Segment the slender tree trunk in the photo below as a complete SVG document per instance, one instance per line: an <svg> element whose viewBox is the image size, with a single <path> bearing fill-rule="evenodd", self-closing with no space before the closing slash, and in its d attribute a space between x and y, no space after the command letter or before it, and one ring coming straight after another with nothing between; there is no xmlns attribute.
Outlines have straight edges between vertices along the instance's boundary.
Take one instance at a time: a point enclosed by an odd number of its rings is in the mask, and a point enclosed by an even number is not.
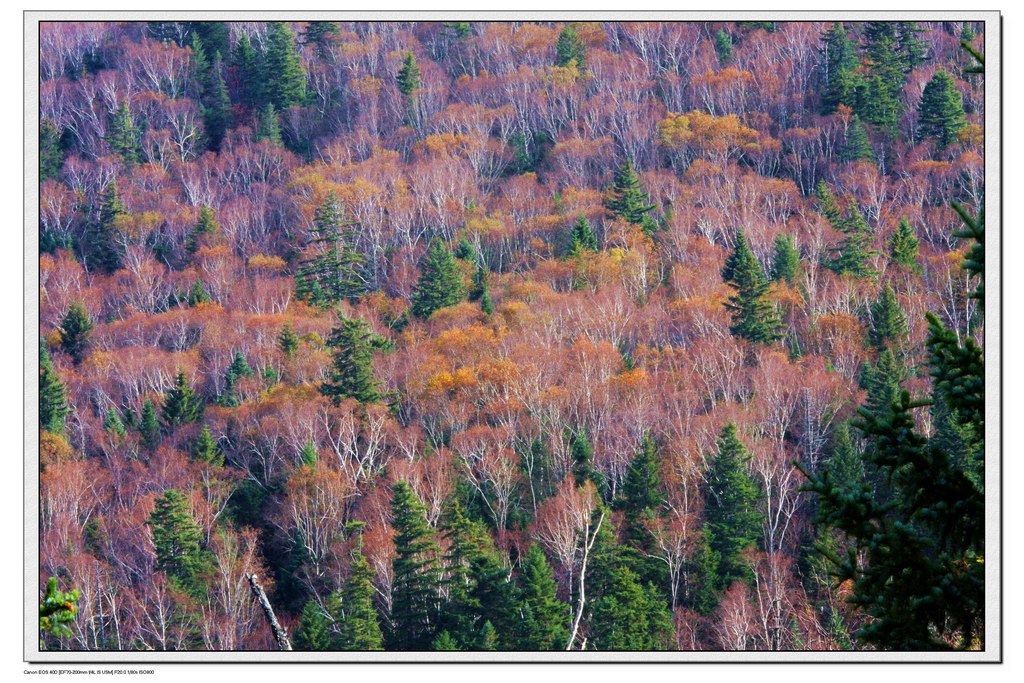
<svg viewBox="0 0 1024 683"><path fill-rule="evenodd" d="M281 626L276 617L269 601L262 586L258 582L258 578L256 574L248 574L247 578L249 582L253 593L263 610L275 638L281 650L286 651L292 651L292 647L286 630Z"/></svg>
<svg viewBox="0 0 1024 683"><path fill-rule="evenodd" d="M583 615L585 604L585 582L586 570L589 554L592 548L604 519L604 513L602 513L594 530L588 541L586 537L584 539L584 550L579 577L579 599L577 611L574 619L571 633L566 648L567 652L571 650L576 640L579 627Z"/></svg>

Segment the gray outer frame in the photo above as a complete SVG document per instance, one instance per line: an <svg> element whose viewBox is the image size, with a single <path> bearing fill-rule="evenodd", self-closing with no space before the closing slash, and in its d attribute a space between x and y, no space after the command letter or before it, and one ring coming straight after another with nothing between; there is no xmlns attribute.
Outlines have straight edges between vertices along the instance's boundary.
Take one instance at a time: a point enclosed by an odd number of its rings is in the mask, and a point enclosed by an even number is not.
<svg viewBox="0 0 1024 683"><path fill-rule="evenodd" d="M998 11L788 12L503 12L296 12L304 20L434 21L452 19L484 21L532 20L649 21L726 21L751 19L785 21L868 21L872 20L973 21L985 22L985 110L986 248L986 495L998 504L986 506L986 650L979 652L709 652L460 652L454 653L414 652L292 653L269 651L191 652L144 652L42 651L38 650L39 454L38 410L39 274L38 208L39 22L48 21L206 20L211 21L260 21L290 19L291 12L181 11L25 11L24 18L24 170L25 402L24 447L24 661L36 663L103 663L436 662L733 662L817 662L840 663L869 662L924 662L993 663L1002 661L1002 638L1001 341L1002 134L1001 125L1002 52L1001 15Z"/></svg>

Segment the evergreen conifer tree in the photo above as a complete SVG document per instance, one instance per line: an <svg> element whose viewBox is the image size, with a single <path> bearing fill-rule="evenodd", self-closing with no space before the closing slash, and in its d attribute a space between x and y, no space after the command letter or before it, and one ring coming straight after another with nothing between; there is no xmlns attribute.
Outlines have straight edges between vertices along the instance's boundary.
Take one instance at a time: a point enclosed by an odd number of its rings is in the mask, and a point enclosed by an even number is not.
<svg viewBox="0 0 1024 683"><path fill-rule="evenodd" d="M106 139L112 153L120 156L126 164L130 166L139 162L141 158L141 133L135 122L127 102L123 99L111 122L110 131Z"/></svg>
<svg viewBox="0 0 1024 683"><path fill-rule="evenodd" d="M357 235L355 229L358 222L344 219L342 208L335 194L331 192L315 212L313 229L310 244L316 254L305 260L296 275L296 293L299 298L308 300L315 305L326 306L348 299L354 299L366 292L366 286L361 273L366 261L356 248Z"/></svg>
<svg viewBox="0 0 1024 683"><path fill-rule="evenodd" d="M232 361L225 374L225 385L219 400L219 404L229 407L234 407L239 405L239 399L237 395L237 383L240 379L253 376L254 372L240 351L236 351Z"/></svg>
<svg viewBox="0 0 1024 683"><path fill-rule="evenodd" d="M919 105L919 114L917 134L919 140L929 137L935 138L943 149L956 141L957 133L967 124L962 102L962 96L952 76L943 69L939 69L925 87Z"/></svg>
<svg viewBox="0 0 1024 683"><path fill-rule="evenodd" d="M885 347L892 346L899 348L900 343L908 336L909 332L906 315L890 285L886 283L881 292L878 299L871 305L870 315L871 321L869 332L869 338L873 346L880 350Z"/></svg>
<svg viewBox="0 0 1024 683"><path fill-rule="evenodd" d="M371 403L379 401L384 397L373 374L373 355L375 351L388 348L389 344L387 340L372 332L367 322L359 318L342 318L339 325L333 329L326 342L327 346L332 350L332 362L327 381L321 385L320 391L336 403L345 398L353 398L361 403Z"/></svg>
<svg viewBox="0 0 1024 683"><path fill-rule="evenodd" d="M110 182L104 190L101 196L96 233L91 246L97 265L106 272L111 273L121 267L121 249L117 242L117 227L116 222L119 217L126 214L127 210L120 198L116 182Z"/></svg>
<svg viewBox="0 0 1024 683"><path fill-rule="evenodd" d="M39 361L39 418L40 428L54 434L63 434L65 426L65 420L70 411L67 401L67 391L66 386L61 379L54 366L44 343L40 343Z"/></svg>
<svg viewBox="0 0 1024 683"><path fill-rule="evenodd" d="M311 468L316 468L319 459L319 455L316 446L312 441L307 439L299 455L300 460L304 466Z"/></svg>
<svg viewBox="0 0 1024 683"><path fill-rule="evenodd" d="M642 586L638 577L629 567L622 567L612 575L611 585L595 603L590 620L593 647L598 650L617 650L656 651L669 649L673 632L672 620L664 600L652 585Z"/></svg>
<svg viewBox="0 0 1024 683"><path fill-rule="evenodd" d="M114 407L110 407L105 416L103 424L104 431L113 436L120 437L125 435L127 431L118 413Z"/></svg>
<svg viewBox="0 0 1024 683"><path fill-rule="evenodd" d="M572 470L576 486L583 486L588 479L593 483L604 499L607 489L607 483L604 477L596 468L593 461L593 448L586 430L581 429L570 437L573 462Z"/></svg>
<svg viewBox="0 0 1024 683"><path fill-rule="evenodd" d="M260 113L258 118L255 136L256 141L266 140L275 146L283 146L283 140L280 129L279 118L277 111L272 103L267 103Z"/></svg>
<svg viewBox="0 0 1024 683"><path fill-rule="evenodd" d="M831 454L825 466L833 482L844 490L849 491L858 491L866 480L866 473L862 454L853 445L848 423L844 421L837 426L833 435L831 445Z"/></svg>
<svg viewBox="0 0 1024 683"><path fill-rule="evenodd" d="M305 87L306 75L296 48L295 35L285 22L272 22L266 41L266 53L262 69L264 80L265 96L268 103L273 105L276 110L285 111L291 106L304 104L306 96Z"/></svg>
<svg viewBox="0 0 1024 683"><path fill-rule="evenodd" d="M436 639L440 613L441 574L438 560L440 551L425 517L425 508L407 482L399 481L392 486L392 526L394 530L395 555L393 565L391 627L387 639L388 650L428 650Z"/></svg>
<svg viewBox="0 0 1024 683"><path fill-rule="evenodd" d="M89 344L89 337L93 327L91 318L80 301L75 301L71 305L60 323L61 347L71 358L77 366L87 355Z"/></svg>
<svg viewBox="0 0 1024 683"><path fill-rule="evenodd" d="M421 85L421 71L412 52L407 52L397 76L397 82L399 90L403 98L403 106L406 125L414 125L417 121L417 92Z"/></svg>
<svg viewBox="0 0 1024 683"><path fill-rule="evenodd" d="M893 262L916 270L920 268L917 261L919 241L914 230L910 225L907 219L903 217L888 242L890 256Z"/></svg>
<svg viewBox="0 0 1024 683"><path fill-rule="evenodd" d="M372 651L383 649L383 638L375 602L375 590L373 584L374 572L363 553L361 536L357 536L356 543L351 555L350 574L342 589L342 604L345 614L341 627L341 650Z"/></svg>
<svg viewBox="0 0 1024 683"><path fill-rule="evenodd" d="M282 330L277 339L279 348L286 358L292 358L299 345L299 339L297 335L294 331L289 321Z"/></svg>
<svg viewBox="0 0 1024 683"><path fill-rule="evenodd" d="M907 379L908 373L906 368L897 358L890 348L886 347L879 354L876 364L867 363L864 372L863 386L868 394L863 409L872 415L879 416L888 414L891 405L898 398L902 391L902 383Z"/></svg>
<svg viewBox="0 0 1024 683"><path fill-rule="evenodd" d="M791 285L795 285L798 281L802 271L799 252L791 235L786 233L779 233L776 237L773 248L773 256L771 270L771 280L776 281L784 280Z"/></svg>
<svg viewBox="0 0 1024 683"><path fill-rule="evenodd" d="M47 117L40 120L39 137L39 178L40 182L50 179L57 179L64 164L64 154L60 131Z"/></svg>
<svg viewBox="0 0 1024 683"><path fill-rule="evenodd" d="M557 598L557 584L550 566L543 552L535 542L530 545L523 559L518 579L521 620L518 649L525 650L538 650L561 649L564 645L568 636L569 607Z"/></svg>
<svg viewBox="0 0 1024 683"><path fill-rule="evenodd" d="M299 625L295 632L294 645L297 650L304 651L327 651L331 649L331 641L328 626L328 617L314 599L309 599L304 606Z"/></svg>
<svg viewBox="0 0 1024 683"><path fill-rule="evenodd" d="M732 287L735 291L726 304L732 315L732 324L730 328L732 334L757 344L771 344L779 340L783 335L783 326L773 305L767 298L768 284L761 266L748 244L744 233L741 229L737 234L733 252L727 257L722 272L723 280Z"/></svg>
<svg viewBox="0 0 1024 683"><path fill-rule="evenodd" d="M581 214L573 225L570 234L570 245L568 253L569 257L574 257L585 251L597 252L598 248L598 243L597 238L590 224L585 215Z"/></svg>
<svg viewBox="0 0 1024 683"><path fill-rule="evenodd" d="M302 37L302 42L308 45L311 44L316 46L318 54L322 57L325 55L331 41L339 35L340 31L337 22L323 21L313 21L308 23Z"/></svg>
<svg viewBox="0 0 1024 683"><path fill-rule="evenodd" d="M213 436L208 425L204 425L200 434L193 445L191 452L194 461L217 467L223 466L224 462L224 456L217 441Z"/></svg>
<svg viewBox="0 0 1024 683"><path fill-rule="evenodd" d="M177 370L174 387L168 392L165 398L162 410L162 417L165 424L172 427L176 425L194 422L200 419L204 411L203 401L190 386L183 371Z"/></svg>
<svg viewBox="0 0 1024 683"><path fill-rule="evenodd" d="M650 235L657 229L657 225L652 218L647 214L656 207L650 201L648 193L643 190L638 176L635 171L631 160L627 158L625 162L618 170L615 175L614 184L605 202L605 207L612 215L620 217L633 224L641 226L645 233Z"/></svg>
<svg viewBox="0 0 1024 683"><path fill-rule="evenodd" d="M846 131L845 139L841 155L843 161L875 161L875 155L866 128L858 115L854 115Z"/></svg>
<svg viewBox="0 0 1024 683"><path fill-rule="evenodd" d="M262 69L262 55L253 47L247 34L242 33L236 44L233 59L234 66L239 75L241 103L247 107L255 109L265 105L264 92L264 82L261 75Z"/></svg>
<svg viewBox="0 0 1024 683"><path fill-rule="evenodd" d="M733 50L733 42L731 36L722 29L719 29L714 36L714 47L719 60L719 64L723 66L731 61Z"/></svg>
<svg viewBox="0 0 1024 683"><path fill-rule="evenodd" d="M431 645L431 649L435 651L459 651L460 647L451 634L446 631L442 631L434 640Z"/></svg>
<svg viewBox="0 0 1024 683"><path fill-rule="evenodd" d="M665 498L661 490L662 481L659 469L659 456L657 444L650 435L645 435L642 441L640 450L630 463L622 489L622 498L621 507L624 512L624 539L627 544L645 553L649 553L653 550L654 542L647 523L656 516Z"/></svg>
<svg viewBox="0 0 1024 683"><path fill-rule="evenodd" d="M893 133L903 112L901 95L909 67L906 53L901 49L895 22L866 22L864 31L867 42L866 46L868 78L865 95L859 99L858 113L866 121L875 125L888 132Z"/></svg>
<svg viewBox="0 0 1024 683"><path fill-rule="evenodd" d="M822 75L824 83L822 94L822 115L833 114L841 104L853 108L857 105L858 91L864 87L862 76L857 71L859 64L856 45L850 38L842 23L837 21L822 37Z"/></svg>
<svg viewBox="0 0 1024 683"><path fill-rule="evenodd" d="M465 295L461 272L451 253L440 239L433 238L420 264L421 273L411 299L411 311L413 315L425 320L438 309L454 305L462 301Z"/></svg>
<svg viewBox="0 0 1024 683"><path fill-rule="evenodd" d="M196 580L204 565L204 559L200 544L202 540L202 531L190 511L187 497L181 492L175 489L168 489L156 501L154 510L146 523L151 527L156 555L156 568L183 589L193 591L197 588Z"/></svg>
<svg viewBox="0 0 1024 683"><path fill-rule="evenodd" d="M155 450L161 439L160 427L155 408L151 400L146 399L143 404L140 416L139 429L142 445L150 451Z"/></svg>
<svg viewBox="0 0 1024 683"><path fill-rule="evenodd" d="M736 425L730 422L723 429L718 440L717 451L710 460L708 470L705 474L706 486L703 493L706 519L705 533L709 549L717 560L715 575L717 591L722 591L735 580L748 580L753 576L743 553L756 546L761 533L762 516L758 509L758 502L761 496L758 486L748 471L747 465L750 455L738 436Z"/></svg>
<svg viewBox="0 0 1024 683"><path fill-rule="evenodd" d="M217 52L212 66L205 78L201 103L208 149L218 151L233 118L230 97L224 78L224 67L221 54Z"/></svg>
<svg viewBox="0 0 1024 683"><path fill-rule="evenodd" d="M482 651L494 651L498 649L498 634L491 622L487 619L480 631L475 649Z"/></svg>
<svg viewBox="0 0 1024 683"><path fill-rule="evenodd" d="M833 222L833 226L844 236L838 245L831 250L833 254L828 263L829 268L839 274L851 274L857 277L874 277L877 273L868 261L878 253L871 249L872 232L855 200L850 197L844 215L840 222Z"/></svg>
<svg viewBox="0 0 1024 683"><path fill-rule="evenodd" d="M209 206L202 206L196 223L190 231L187 244L188 252L193 253L201 246L205 246L206 240L220 233L220 227L217 221L215 212Z"/></svg>
<svg viewBox="0 0 1024 683"><path fill-rule="evenodd" d="M204 286L201 280L196 280L193 284L189 292L187 299L187 304L191 307L195 307L204 304L210 303L211 299Z"/></svg>
<svg viewBox="0 0 1024 683"><path fill-rule="evenodd" d="M566 67L573 63L581 73L585 70L585 63L587 48L583 43L575 23L567 23L560 32L556 44L556 64L561 67Z"/></svg>

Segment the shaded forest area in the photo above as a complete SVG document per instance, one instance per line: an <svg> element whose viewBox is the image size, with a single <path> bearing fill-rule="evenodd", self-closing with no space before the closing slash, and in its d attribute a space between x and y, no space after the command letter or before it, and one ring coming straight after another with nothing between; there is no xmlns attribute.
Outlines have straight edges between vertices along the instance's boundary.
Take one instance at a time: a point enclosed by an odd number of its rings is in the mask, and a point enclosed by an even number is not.
<svg viewBox="0 0 1024 683"><path fill-rule="evenodd" d="M78 650L277 649L246 576L257 573L296 650L721 650L978 649L984 647L984 477L983 298L984 78L970 49L984 52L980 24L939 22L537 23L100 22L43 24L40 36L40 573L42 646Z"/></svg>

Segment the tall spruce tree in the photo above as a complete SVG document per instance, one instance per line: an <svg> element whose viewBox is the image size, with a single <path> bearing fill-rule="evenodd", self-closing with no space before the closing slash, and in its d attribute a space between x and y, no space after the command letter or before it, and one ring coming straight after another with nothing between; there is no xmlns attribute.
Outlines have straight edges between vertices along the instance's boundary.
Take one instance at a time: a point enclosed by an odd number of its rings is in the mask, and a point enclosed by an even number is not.
<svg viewBox="0 0 1024 683"><path fill-rule="evenodd" d="M552 570L538 544L532 543L523 558L518 578L521 622L517 644L517 649L526 650L546 650L563 648L569 633L569 607L557 598L557 584Z"/></svg>
<svg viewBox="0 0 1024 683"><path fill-rule="evenodd" d="M858 115L854 115L846 131L841 156L842 161L875 161L875 154L866 128Z"/></svg>
<svg viewBox="0 0 1024 683"><path fill-rule="evenodd" d="M326 306L348 299L354 299L366 292L366 286L362 273L366 259L358 252L356 227L359 222L345 219L341 205L335 194L330 192L324 202L316 209L309 247L315 254L305 260L296 275L296 296L318 306Z"/></svg>
<svg viewBox="0 0 1024 683"><path fill-rule="evenodd" d="M657 444L650 435L645 435L642 441L640 450L630 463L622 488L622 498L620 506L624 513L624 540L628 545L648 554L654 550L654 540L648 525L650 521L658 515L664 500L661 475L659 469L659 452Z"/></svg>
<svg viewBox="0 0 1024 683"><path fill-rule="evenodd" d="M840 104L852 108L856 107L858 102L858 94L864 87L863 78L857 71L859 64L856 45L850 38L842 22L836 22L822 37L822 77L823 83L821 113L826 116L834 113Z"/></svg>
<svg viewBox="0 0 1024 683"><path fill-rule="evenodd" d="M241 351L236 351L232 361L225 373L224 386L218 401L221 405L229 407L235 407L239 405L240 401L237 391L237 384L241 379L253 376L254 372L247 362Z"/></svg>
<svg viewBox="0 0 1024 683"><path fill-rule="evenodd" d="M198 588L197 577L204 567L204 557L201 549L202 531L190 511L188 500L185 494L175 489L168 489L156 500L155 507L147 522L151 528L156 555L156 569L166 574L169 579L181 588L193 592Z"/></svg>
<svg viewBox="0 0 1024 683"><path fill-rule="evenodd" d="M465 298L465 292L461 272L450 251L439 238L433 238L420 264L421 273L411 298L411 312L415 316L424 320L437 310L457 304Z"/></svg>
<svg viewBox="0 0 1024 683"><path fill-rule="evenodd" d="M261 75L263 57L253 46L247 34L242 33L236 43L233 58L233 64L239 80L239 98L241 104L251 109L261 108L265 103L264 94L264 81Z"/></svg>
<svg viewBox="0 0 1024 683"><path fill-rule="evenodd" d="M63 434L65 426L65 420L70 411L67 401L67 389L56 370L46 348L45 343L41 343L39 358L39 420L40 428L54 434Z"/></svg>
<svg viewBox="0 0 1024 683"><path fill-rule="evenodd" d="M457 498L445 510L443 533L448 542L448 550L444 559L446 575L443 584L447 593L447 602L443 609L441 625L463 649L480 649L480 634L486 622L490 622L494 633L493 647L503 649L514 645L514 636L518 618L514 585L508 581L508 571L503 564L486 527L481 523L468 518Z"/></svg>
<svg viewBox="0 0 1024 683"><path fill-rule="evenodd" d="M117 110L113 115L106 141L112 153L120 156L125 163L130 166L139 162L141 158L141 132L135 123L134 118L126 100L122 100Z"/></svg>
<svg viewBox="0 0 1024 683"><path fill-rule="evenodd" d="M190 231L187 243L187 248L190 253L193 253L202 246L207 246L207 241L220 233L220 227L213 209L205 205L200 207L199 215L196 223Z"/></svg>
<svg viewBox="0 0 1024 683"><path fill-rule="evenodd" d="M893 347L898 349L909 333L906 315L899 303L895 293L890 285L886 282L878 298L870 307L870 319L869 338L873 346L880 350L886 347Z"/></svg>
<svg viewBox="0 0 1024 683"><path fill-rule="evenodd" d="M273 22L270 27L266 42L266 53L263 63L264 92L267 102L271 104L279 111L285 111L291 106L304 104L306 96L305 86L306 76L296 46L295 35L285 22Z"/></svg>
<svg viewBox="0 0 1024 683"><path fill-rule="evenodd" d="M192 446L191 453L193 461L216 467L220 467L224 465L224 455L217 441L213 436L208 425L204 425L202 430Z"/></svg>
<svg viewBox="0 0 1024 683"><path fill-rule="evenodd" d="M865 363L862 383L867 395L863 410L875 416L887 415L892 404L900 395L902 391L902 385L908 377L908 371L904 364L899 360L890 348L886 347L880 352L876 363Z"/></svg>
<svg viewBox="0 0 1024 683"><path fill-rule="evenodd" d="M670 649L672 636L674 631L671 616L664 599L651 584L643 586L638 576L628 567L622 567L613 574L611 584L595 602L590 618L591 634L589 643L597 650L626 651L657 651Z"/></svg>
<svg viewBox="0 0 1024 683"><path fill-rule="evenodd" d="M98 219L95 225L95 234L89 246L97 266L106 272L111 273L121 267L122 257L121 248L118 242L118 229L117 222L120 217L127 214L127 210L120 197L117 182L113 181L106 186L101 195L98 215Z"/></svg>
<svg viewBox="0 0 1024 683"><path fill-rule="evenodd" d="M864 28L866 43L867 68L868 76L865 94L859 99L858 114L866 121L873 124L890 133L894 133L903 112L901 96L909 66L907 52L901 48L899 33L895 22L866 22Z"/></svg>
<svg viewBox="0 0 1024 683"><path fill-rule="evenodd" d="M271 144L275 146L282 146L283 142L277 110L272 103L267 103L261 110L258 117L255 135L256 141L266 140Z"/></svg>
<svg viewBox="0 0 1024 683"><path fill-rule="evenodd" d="M373 374L373 357L375 351L389 348L389 341L374 333L367 322L359 318L346 318L342 317L338 326L333 329L326 342L332 353L332 361L327 380L320 387L320 392L329 397L336 403L345 398L352 398L361 403L371 403L380 401L383 397L379 384Z"/></svg>
<svg viewBox="0 0 1024 683"><path fill-rule="evenodd" d="M320 605L313 598L305 603L298 627L295 632L294 645L297 650L304 651L327 651L332 649L329 628L328 616Z"/></svg>
<svg viewBox="0 0 1024 683"><path fill-rule="evenodd" d="M946 71L940 68L925 87L919 104L917 136L919 141L929 136L934 138L943 149L956 141L958 132L966 126L966 117L962 103L962 96L952 76Z"/></svg>
<svg viewBox="0 0 1024 683"><path fill-rule="evenodd" d="M585 215L581 214L571 228L570 237L570 243L568 254L571 257L575 257L585 251L596 252L598 249L598 243L597 238L590 224Z"/></svg>
<svg viewBox="0 0 1024 683"><path fill-rule="evenodd" d="M323 57L327 54L327 50L332 40L336 39L340 33L340 29L337 22L323 21L312 21L307 24L302 36L302 43L309 45L315 45L319 56Z"/></svg>
<svg viewBox="0 0 1024 683"><path fill-rule="evenodd" d="M615 175L614 184L605 200L605 207L612 215L623 218L630 223L638 225L649 235L657 230L657 225L649 214L656 206L650 202L649 194L643 190L639 177L636 173L631 159L627 158Z"/></svg>
<svg viewBox="0 0 1024 683"><path fill-rule="evenodd" d="M724 66L731 61L733 52L733 41L731 36L723 29L719 29L715 34L713 40L715 50L719 60L719 64Z"/></svg>
<svg viewBox="0 0 1024 683"><path fill-rule="evenodd" d="M403 99L404 121L406 125L413 125L418 121L417 110L417 93L421 85L421 70L412 51L408 51L405 57L397 75L397 85Z"/></svg>
<svg viewBox="0 0 1024 683"><path fill-rule="evenodd" d="M113 437L123 437L127 432L126 428L117 411L114 407L110 407L105 416L103 424L104 431Z"/></svg>
<svg viewBox="0 0 1024 683"><path fill-rule="evenodd" d="M40 182L50 179L57 179L64 164L64 152L60 131L49 118L41 118L39 132L39 178Z"/></svg>
<svg viewBox="0 0 1024 683"><path fill-rule="evenodd" d="M407 482L399 481L392 486L392 526L394 530L395 555L393 561L391 625L386 640L389 650L429 650L438 634L440 617L441 572L438 560L440 549L426 520L424 506Z"/></svg>
<svg viewBox="0 0 1024 683"><path fill-rule="evenodd" d="M374 651L383 649L383 638L375 601L376 592L373 583L374 573L363 552L362 536L358 534L351 554L350 573L342 588L342 606L344 613L340 630L340 649L358 651Z"/></svg>
<svg viewBox="0 0 1024 683"><path fill-rule="evenodd" d="M485 263L479 263L473 276L472 285L468 297L469 301L476 302L480 302L481 310L485 313L489 315L493 314L493 303L491 300L489 290L489 272Z"/></svg>
<svg viewBox="0 0 1024 683"><path fill-rule="evenodd" d="M67 353L77 366L87 355L90 341L89 337L94 325L91 318L80 301L75 301L71 305L62 320L59 328L62 350Z"/></svg>
<svg viewBox="0 0 1024 683"><path fill-rule="evenodd" d="M556 44L556 64L562 68L574 64L581 73L584 72L587 49L580 36L577 24L573 23L567 23L560 32Z"/></svg>
<svg viewBox="0 0 1024 683"><path fill-rule="evenodd" d="M219 151L222 142L233 118L230 96L224 78L224 65L219 51L215 56L213 64L204 80L201 103L207 146L211 151Z"/></svg>
<svg viewBox="0 0 1024 683"><path fill-rule="evenodd" d="M752 579L752 573L744 554L755 547L761 534L762 514L757 510L761 492L748 470L749 453L739 438L735 424L730 421L722 430L717 443L717 452L711 457L705 477L706 485L703 492L705 517L704 535L717 564L714 574L715 589L720 592L734 581Z"/></svg>
<svg viewBox="0 0 1024 683"><path fill-rule="evenodd" d="M162 410L162 417L165 424L172 427L176 425L189 423L197 421L202 417L204 410L204 405L201 397L190 387L184 372L179 369L176 374L174 387L166 394Z"/></svg>
<svg viewBox="0 0 1024 683"><path fill-rule="evenodd" d="M278 346L286 358L292 358L299 345L299 337L295 332L290 322L287 322L277 338Z"/></svg>
<svg viewBox="0 0 1024 683"><path fill-rule="evenodd" d="M154 405L150 399L146 399L143 404L140 414L139 424L138 426L142 445L147 449L151 451L155 450L161 439L160 425Z"/></svg>
<svg viewBox="0 0 1024 683"><path fill-rule="evenodd" d="M849 274L859 277L875 277L877 273L869 261L878 254L871 248L872 232L855 200L849 197L842 220L832 223L833 227L843 235L841 241L829 251L833 254L827 263L828 268L839 274Z"/></svg>
<svg viewBox="0 0 1024 683"><path fill-rule="evenodd" d="M776 237L773 247L773 255L771 269L771 280L776 281L784 281L793 286L798 282L802 272L800 261L800 255L792 235L785 233L779 233Z"/></svg>
<svg viewBox="0 0 1024 683"><path fill-rule="evenodd" d="M896 229L892 234L888 242L890 257L894 263L916 270L920 267L917 262L919 243L916 233L909 223L906 217L902 217Z"/></svg>
<svg viewBox="0 0 1024 683"><path fill-rule="evenodd" d="M730 296L726 305L732 316L732 324L730 330L733 335L757 344L772 344L783 337L783 326L773 305L767 298L769 284L760 263L750 248L743 230L738 230L733 251L726 259L722 272L723 280L734 289L734 294Z"/></svg>

